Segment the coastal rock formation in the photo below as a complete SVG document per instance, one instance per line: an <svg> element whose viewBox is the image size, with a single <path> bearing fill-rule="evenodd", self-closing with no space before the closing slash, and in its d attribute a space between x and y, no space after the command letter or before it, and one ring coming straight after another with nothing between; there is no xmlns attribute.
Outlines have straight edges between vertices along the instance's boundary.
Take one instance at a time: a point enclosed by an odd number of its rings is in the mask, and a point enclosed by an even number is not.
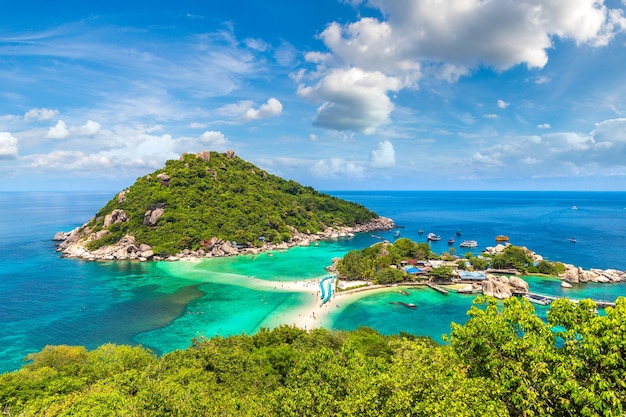
<svg viewBox="0 0 626 417"><path fill-rule="evenodd" d="M603 283L607 283L626 282L626 271L621 271L613 269L609 269L605 270L597 269L584 270L583 268L569 264L565 264L566 271L561 278L566 282L571 284L578 283L586 283L590 282Z"/></svg>
<svg viewBox="0 0 626 417"><path fill-rule="evenodd" d="M482 282L482 290L483 294L487 296L491 296L499 299L503 299L508 298L512 296L512 292L507 278L503 276L488 275L486 280Z"/></svg>
<svg viewBox="0 0 626 417"><path fill-rule="evenodd" d="M88 228L83 227L75 229L68 233L62 232L55 234L53 240L60 242L57 247L57 251L61 252L63 256L71 258L79 258L90 261L101 260L163 260L174 261L182 259L233 256L244 254L257 254L263 251L280 250L285 250L291 247L307 245L313 242L333 238L354 236L354 233L393 229L396 225L391 218L379 217L366 224L349 227L329 227L325 231L314 234L303 234L294 229L294 236L290 241L277 244L265 243L259 248L233 246L232 242L222 240L215 237L201 243L201 249L194 251L187 249L165 258L155 255L151 247L144 243L137 243L135 236L127 235L115 244L103 246L93 251L89 251L86 246L90 242L99 239L109 231L105 230L94 233L90 233ZM162 207L157 212L157 208L146 213L146 217L150 222L155 211L159 217L162 213ZM335 265L340 258L336 258Z"/></svg>

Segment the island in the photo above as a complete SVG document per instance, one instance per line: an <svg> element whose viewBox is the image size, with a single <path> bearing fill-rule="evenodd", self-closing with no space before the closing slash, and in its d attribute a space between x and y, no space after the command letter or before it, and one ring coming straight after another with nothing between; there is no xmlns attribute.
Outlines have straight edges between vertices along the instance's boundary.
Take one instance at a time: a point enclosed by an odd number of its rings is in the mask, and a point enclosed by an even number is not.
<svg viewBox="0 0 626 417"><path fill-rule="evenodd" d="M304 246L319 240L378 230L388 230L395 227L393 220L380 216L361 205L321 193L312 188L271 174L240 158L232 151L221 153L204 151L196 154L183 154L180 159L167 161L165 167L140 178L131 186L117 194L86 223L70 232L59 232L53 238L63 256L88 260L170 260L252 254L267 250L284 249L298 245Z"/></svg>

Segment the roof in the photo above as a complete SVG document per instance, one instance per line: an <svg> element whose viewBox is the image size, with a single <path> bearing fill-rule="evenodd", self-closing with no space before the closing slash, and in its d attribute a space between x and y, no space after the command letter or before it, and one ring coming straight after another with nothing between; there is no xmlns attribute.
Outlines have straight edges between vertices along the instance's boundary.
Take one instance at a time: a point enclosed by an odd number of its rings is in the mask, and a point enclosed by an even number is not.
<svg viewBox="0 0 626 417"><path fill-rule="evenodd" d="M462 280L485 280L486 276L485 272L477 271L473 272L460 270L457 272L459 276Z"/></svg>

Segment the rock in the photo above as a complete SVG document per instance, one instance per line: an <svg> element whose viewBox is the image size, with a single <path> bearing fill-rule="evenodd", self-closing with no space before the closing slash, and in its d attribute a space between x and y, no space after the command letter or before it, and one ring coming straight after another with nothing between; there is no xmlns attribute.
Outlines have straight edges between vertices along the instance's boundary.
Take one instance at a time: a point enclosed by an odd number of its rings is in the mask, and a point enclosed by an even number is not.
<svg viewBox="0 0 626 417"><path fill-rule="evenodd" d="M561 283L561 287L566 288L571 288L573 287L569 282L563 281Z"/></svg>
<svg viewBox="0 0 626 417"><path fill-rule="evenodd" d="M129 216L124 212L124 210L119 209L115 209L109 214L105 216L104 223L104 227L108 227L114 224L118 223L122 223L128 220Z"/></svg>
<svg viewBox="0 0 626 417"><path fill-rule="evenodd" d="M168 174L164 173L161 173L156 176L160 181L161 185L168 187L171 178Z"/></svg>
<svg viewBox="0 0 626 417"><path fill-rule="evenodd" d="M234 159L235 157L236 156L234 151L232 150L228 150L226 153L226 157L230 159Z"/></svg>
<svg viewBox="0 0 626 417"><path fill-rule="evenodd" d="M68 234L64 232L57 232L52 239L54 241L63 241L67 239Z"/></svg>
<svg viewBox="0 0 626 417"><path fill-rule="evenodd" d="M529 293L529 286L527 282L522 279L514 276L509 278L509 286L515 290L517 292Z"/></svg>
<svg viewBox="0 0 626 417"><path fill-rule="evenodd" d="M210 152L205 150L206 151L204 151L197 153L196 152L196 157L206 162L209 162L210 158Z"/></svg>
<svg viewBox="0 0 626 417"><path fill-rule="evenodd" d="M159 203L154 209L149 210L145 213L144 218L143 224L147 226L155 226L159 218L163 215L165 206L163 203Z"/></svg>
<svg viewBox="0 0 626 417"><path fill-rule="evenodd" d="M150 251L152 249L151 246L144 243L141 243L139 246L139 251L143 252Z"/></svg>
<svg viewBox="0 0 626 417"><path fill-rule="evenodd" d="M117 199L118 203L121 204L125 202L127 198L128 189L127 189L125 190L124 190L118 194Z"/></svg>

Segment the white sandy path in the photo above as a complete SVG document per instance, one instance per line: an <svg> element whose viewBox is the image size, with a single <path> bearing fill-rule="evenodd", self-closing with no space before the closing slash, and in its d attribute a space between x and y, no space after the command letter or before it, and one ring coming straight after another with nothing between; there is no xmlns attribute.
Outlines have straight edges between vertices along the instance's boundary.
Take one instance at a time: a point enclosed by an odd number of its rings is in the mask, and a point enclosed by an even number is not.
<svg viewBox="0 0 626 417"><path fill-rule="evenodd" d="M371 290L390 289L388 286L376 285L370 285L368 286L334 293L331 299L323 305L318 296L315 303L306 314L299 313L299 320L294 323L297 327L308 330L324 326L328 324L329 316L337 313L352 303L367 295L371 294Z"/></svg>

